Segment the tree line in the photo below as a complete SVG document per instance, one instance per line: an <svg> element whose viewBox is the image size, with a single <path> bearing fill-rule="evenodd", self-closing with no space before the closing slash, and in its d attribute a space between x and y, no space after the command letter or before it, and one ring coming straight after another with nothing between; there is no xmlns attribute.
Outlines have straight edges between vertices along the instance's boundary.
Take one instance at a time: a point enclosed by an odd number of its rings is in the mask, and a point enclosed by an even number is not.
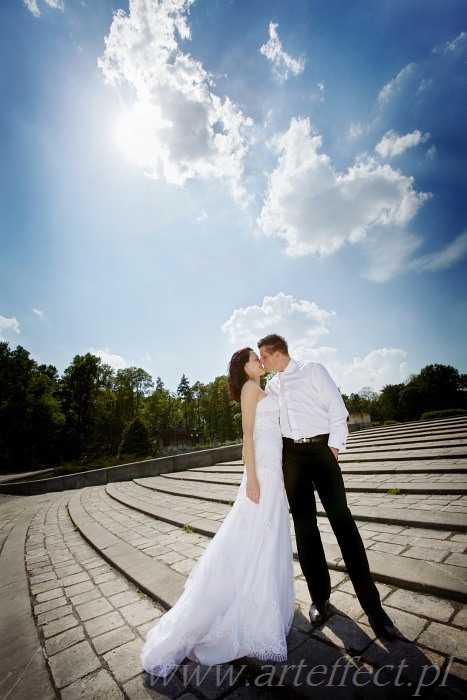
<svg viewBox="0 0 467 700"><path fill-rule="evenodd" d="M155 446L162 435L175 430L202 431L206 445L241 438L241 418L239 405L230 398L225 374L206 384L197 381L192 385L183 373L176 392L168 390L159 376L155 382L145 370L135 367L115 370L91 353L76 356L60 377L55 366L37 363L23 347L10 348L5 341L0 346L0 470L5 472L9 470L74 464L104 466L129 456L157 456ZM349 412L368 411L375 422L418 420L422 413L431 410L466 408L467 377L450 366L429 365L405 384L387 385L378 393L367 387L356 393L343 396Z"/></svg>

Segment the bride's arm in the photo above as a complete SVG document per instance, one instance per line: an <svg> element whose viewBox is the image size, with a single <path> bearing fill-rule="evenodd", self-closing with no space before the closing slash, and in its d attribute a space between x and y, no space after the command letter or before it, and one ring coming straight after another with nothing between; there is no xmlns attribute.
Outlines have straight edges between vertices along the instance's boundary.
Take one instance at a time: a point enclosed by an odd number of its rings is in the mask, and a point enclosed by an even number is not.
<svg viewBox="0 0 467 700"><path fill-rule="evenodd" d="M255 460L253 430L254 426L258 395L258 387L253 381L249 380L243 385L241 393L242 426L243 432L243 446L244 461L247 473L247 480L246 489L247 497L251 499L254 503L259 503L260 489L255 467Z"/></svg>

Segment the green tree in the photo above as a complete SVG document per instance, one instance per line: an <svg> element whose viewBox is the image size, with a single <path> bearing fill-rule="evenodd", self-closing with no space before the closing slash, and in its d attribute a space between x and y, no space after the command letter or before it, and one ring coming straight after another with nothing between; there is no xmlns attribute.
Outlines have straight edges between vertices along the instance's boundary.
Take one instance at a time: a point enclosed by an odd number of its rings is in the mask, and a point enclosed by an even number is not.
<svg viewBox="0 0 467 700"><path fill-rule="evenodd" d="M433 364L425 367L407 383L400 395L400 406L403 420L418 420L423 412L453 408L466 408L466 395L467 395L464 375L460 375L456 369L449 365Z"/></svg>
<svg viewBox="0 0 467 700"><path fill-rule="evenodd" d="M402 419L400 402L400 396L405 386L402 382L401 384L389 385L384 386L380 394L379 401L380 415L380 419L382 422L389 421L399 421Z"/></svg>
<svg viewBox="0 0 467 700"><path fill-rule="evenodd" d="M194 427L195 419L195 407L193 397L193 392L190 386L189 381L185 375L183 374L177 389L177 394L182 403L183 411L184 427L187 429Z"/></svg>
<svg viewBox="0 0 467 700"><path fill-rule="evenodd" d="M117 411L123 426L133 419L138 416L142 406L143 398L148 395L151 389L154 385L152 378L146 371L140 368L131 367L118 370L114 382L117 404Z"/></svg>
<svg viewBox="0 0 467 700"><path fill-rule="evenodd" d="M141 414L143 418L149 427L151 438L156 439L163 433L174 429L181 423L183 416L182 404L180 398L165 388L160 389L156 389L150 396L145 399Z"/></svg>
<svg viewBox="0 0 467 700"><path fill-rule="evenodd" d="M61 382L61 393L63 409L65 416L62 439L62 444L64 456L69 459L87 459L100 455L107 451L109 443L109 433L113 403L110 399L113 386L113 371L111 367L102 363L101 359L87 352L84 356L76 355L70 365L65 369Z"/></svg>
<svg viewBox="0 0 467 700"><path fill-rule="evenodd" d="M152 446L149 437L148 429L143 421L139 418L135 418L128 425L123 434L122 440L119 451L120 456L136 457L137 458L146 457L152 454Z"/></svg>
<svg viewBox="0 0 467 700"><path fill-rule="evenodd" d="M238 420L234 419L238 411L238 404L231 399L228 389L227 377L224 375L216 377L214 381L205 385L200 401L202 421L205 428L207 438L211 441L222 441L234 439L240 436L238 429Z"/></svg>
<svg viewBox="0 0 467 700"><path fill-rule="evenodd" d="M162 391L164 388L164 383L160 377L157 377L156 382L156 391Z"/></svg>
<svg viewBox="0 0 467 700"><path fill-rule="evenodd" d="M58 377L56 368L50 365L38 365L20 345L14 350L9 349L8 343L2 341L0 349L0 466L3 471L15 468L33 467L38 464L48 464L53 465L58 462L58 450L59 438L63 417L57 395Z"/></svg>

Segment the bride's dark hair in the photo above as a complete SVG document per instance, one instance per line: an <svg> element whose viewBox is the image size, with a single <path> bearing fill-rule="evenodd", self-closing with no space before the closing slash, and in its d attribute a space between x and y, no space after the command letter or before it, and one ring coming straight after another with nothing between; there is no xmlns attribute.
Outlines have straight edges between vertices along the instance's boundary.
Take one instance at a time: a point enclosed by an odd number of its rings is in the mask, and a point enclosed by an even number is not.
<svg viewBox="0 0 467 700"><path fill-rule="evenodd" d="M246 347L236 351L231 358L228 369L228 386L230 395L235 401L240 402L241 389L248 379L248 377L244 369L245 365L249 360L252 349L248 347Z"/></svg>

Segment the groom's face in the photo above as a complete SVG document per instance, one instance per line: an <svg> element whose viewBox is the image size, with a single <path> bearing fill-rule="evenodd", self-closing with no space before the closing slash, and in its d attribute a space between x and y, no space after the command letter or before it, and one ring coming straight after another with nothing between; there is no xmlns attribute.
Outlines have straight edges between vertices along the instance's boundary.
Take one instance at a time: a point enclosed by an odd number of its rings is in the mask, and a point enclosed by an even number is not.
<svg viewBox="0 0 467 700"><path fill-rule="evenodd" d="M278 370L277 364L278 360L277 356L280 353L270 353L267 347L264 346L259 349L260 351L260 359L262 364L266 371L270 372Z"/></svg>

